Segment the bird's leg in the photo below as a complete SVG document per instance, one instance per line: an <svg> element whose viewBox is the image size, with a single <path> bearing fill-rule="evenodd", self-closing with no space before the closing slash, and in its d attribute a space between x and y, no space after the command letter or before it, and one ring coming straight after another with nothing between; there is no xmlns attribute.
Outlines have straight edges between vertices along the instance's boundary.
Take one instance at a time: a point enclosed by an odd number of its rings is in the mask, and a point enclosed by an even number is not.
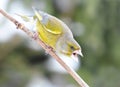
<svg viewBox="0 0 120 87"><path fill-rule="evenodd" d="M23 29L24 25L20 23L17 21L15 21L16 28L19 29Z"/></svg>

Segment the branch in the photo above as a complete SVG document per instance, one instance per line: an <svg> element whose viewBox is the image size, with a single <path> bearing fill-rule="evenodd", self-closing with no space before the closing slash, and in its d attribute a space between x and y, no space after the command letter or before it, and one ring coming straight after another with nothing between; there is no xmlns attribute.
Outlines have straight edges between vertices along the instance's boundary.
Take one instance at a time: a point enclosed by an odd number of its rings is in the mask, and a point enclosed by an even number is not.
<svg viewBox="0 0 120 87"><path fill-rule="evenodd" d="M47 45L38 38L34 41L37 41L38 44L42 46L42 47L45 51L49 52L50 55L58 61L56 62L59 62L67 71L74 79L75 80L76 80L78 84L82 87L89 87L85 81L84 83L84 80L71 68L60 58L57 56L53 50L49 50L51 49L47 47ZM29 30L29 29L24 26L25 25L21 23L15 19L6 12L0 8L0 13L4 16L9 20L15 24L17 28L18 28L24 31L28 36L32 38L34 34L34 33Z"/></svg>

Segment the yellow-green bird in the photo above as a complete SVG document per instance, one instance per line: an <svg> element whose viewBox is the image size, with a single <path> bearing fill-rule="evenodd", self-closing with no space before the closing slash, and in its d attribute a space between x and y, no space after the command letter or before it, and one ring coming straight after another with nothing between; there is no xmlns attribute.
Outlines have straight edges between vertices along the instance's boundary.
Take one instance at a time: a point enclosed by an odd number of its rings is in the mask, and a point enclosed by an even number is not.
<svg viewBox="0 0 120 87"><path fill-rule="evenodd" d="M76 58L77 54L82 55L80 56L84 56L82 54L80 45L78 44L74 38L72 33L66 24L59 19L53 16L41 11L37 9L33 8L34 10L35 16L34 14L33 18L36 24L35 26L38 34L38 37L47 45L53 48L56 53L59 54L59 53L65 55L65 56L74 58L75 60L79 60L77 59ZM29 17L21 15L20 15L24 20L29 21Z"/></svg>

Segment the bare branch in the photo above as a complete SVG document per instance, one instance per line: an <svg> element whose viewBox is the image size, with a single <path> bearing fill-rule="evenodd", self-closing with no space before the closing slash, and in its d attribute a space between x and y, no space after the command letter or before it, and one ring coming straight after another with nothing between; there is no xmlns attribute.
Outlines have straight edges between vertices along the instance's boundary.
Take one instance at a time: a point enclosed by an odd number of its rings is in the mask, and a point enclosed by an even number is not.
<svg viewBox="0 0 120 87"><path fill-rule="evenodd" d="M84 80L71 68L60 58L56 55L54 51L49 49L45 43L44 45L44 41L43 43L38 37L35 41L37 41L38 45L39 43L45 51L49 52L50 55L57 60L57 63L58 61L60 65L61 64L67 71L74 79L75 80L76 80L78 84L82 87L89 87L85 81L84 83ZM0 13L4 16L9 20L15 24L17 28L18 28L24 31L28 36L32 38L34 34L34 33L29 30L29 29L24 26L25 25L21 23L15 19L6 12L0 8Z"/></svg>

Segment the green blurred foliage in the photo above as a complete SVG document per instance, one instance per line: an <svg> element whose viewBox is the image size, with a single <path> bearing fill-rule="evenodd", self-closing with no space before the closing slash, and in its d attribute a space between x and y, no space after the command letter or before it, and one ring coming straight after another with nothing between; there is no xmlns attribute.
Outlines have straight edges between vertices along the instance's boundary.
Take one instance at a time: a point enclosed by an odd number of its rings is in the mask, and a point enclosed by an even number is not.
<svg viewBox="0 0 120 87"><path fill-rule="evenodd" d="M41 9L43 9L49 13L59 18L65 17L69 17L70 18L72 22L71 23L77 22L82 24L85 28L84 29L85 32L81 35L75 37L77 41L81 44L83 50L84 58L81 58L81 63L82 63L81 67L78 71L78 72L83 79L92 87L119 87L120 85L120 74L119 76L120 68L120 1L118 0L78 0L79 3L75 4L73 7L72 12L71 10L67 12L62 12L56 3L57 0L26 0L22 1L22 0L18 2L21 2L25 8L32 11L31 6L31 5L35 5L36 7L40 8L39 3L45 3L45 7ZM24 74L28 80L30 78L28 77L27 76L30 70L36 68L31 64L29 56L30 57L34 57L36 54L39 57L45 53L40 54L40 53L25 47L25 40L17 41L18 38L14 38L12 41L12 39L6 43L0 43L0 78L1 76L0 81L1 83L8 80L7 79L6 72L15 72L13 71L22 72L19 74ZM10 0L7 7L8 9L12 4L14 2L19 0ZM39 70L45 66L38 66ZM24 75L23 77L20 79L24 79Z"/></svg>

